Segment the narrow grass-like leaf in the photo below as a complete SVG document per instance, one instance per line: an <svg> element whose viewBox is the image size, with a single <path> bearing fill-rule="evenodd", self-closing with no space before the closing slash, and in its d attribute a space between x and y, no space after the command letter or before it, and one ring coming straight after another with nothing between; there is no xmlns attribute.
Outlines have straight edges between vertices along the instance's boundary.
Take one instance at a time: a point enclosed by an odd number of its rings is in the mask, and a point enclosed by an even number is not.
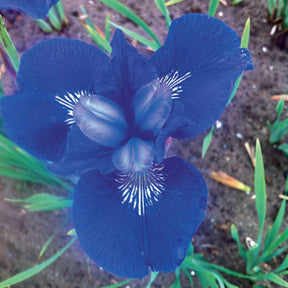
<svg viewBox="0 0 288 288"><path fill-rule="evenodd" d="M286 157L288 157L288 144L286 143L280 145L276 148L284 152Z"/></svg>
<svg viewBox="0 0 288 288"><path fill-rule="evenodd" d="M236 242L238 246L240 256L243 258L246 263L247 259L246 251L243 246L240 242L237 228L236 227L233 223L231 226L231 233L232 237Z"/></svg>
<svg viewBox="0 0 288 288"><path fill-rule="evenodd" d="M285 101L284 97L281 97L281 98L277 104L276 109L275 107L276 114L277 112L277 116L279 119L283 111L284 107Z"/></svg>
<svg viewBox="0 0 288 288"><path fill-rule="evenodd" d="M285 258L278 268L274 270L274 273L280 272L288 268L288 256L287 254Z"/></svg>
<svg viewBox="0 0 288 288"><path fill-rule="evenodd" d="M122 287L132 281L132 279L127 279L129 280L126 280L122 282L115 284L103 287L101 288L118 288Z"/></svg>
<svg viewBox="0 0 288 288"><path fill-rule="evenodd" d="M113 22L110 22L112 26L113 26L122 30L122 31L133 39L134 39L155 51L158 49L158 45L153 41L152 41L141 35L135 32L117 24Z"/></svg>
<svg viewBox="0 0 288 288"><path fill-rule="evenodd" d="M42 211L46 211L57 210L66 208L71 207L73 202L72 199L70 199L66 197L57 196L46 193L41 193L34 195L25 199L5 199L10 202L24 204L24 208L30 211L31 212Z"/></svg>
<svg viewBox="0 0 288 288"><path fill-rule="evenodd" d="M233 90L227 103L227 105L232 101L238 89L242 79L242 75L240 76L239 77L235 83L234 89Z"/></svg>
<svg viewBox="0 0 288 288"><path fill-rule="evenodd" d="M245 0L233 0L231 3L231 5L236 5L244 1Z"/></svg>
<svg viewBox="0 0 288 288"><path fill-rule="evenodd" d="M91 37L94 41L102 50L107 51L110 55L112 51L112 49L109 42L101 36L99 32L91 27L92 26L86 25L84 26L86 30Z"/></svg>
<svg viewBox="0 0 288 288"><path fill-rule="evenodd" d="M208 13L210 16L214 16L217 10L219 4L219 0L210 0Z"/></svg>
<svg viewBox="0 0 288 288"><path fill-rule="evenodd" d="M248 17L247 21L246 21L244 29L242 34L241 41L241 45L239 45L243 48L248 48L250 33L250 29L251 25L250 21L250 17Z"/></svg>
<svg viewBox="0 0 288 288"><path fill-rule="evenodd" d="M203 159L211 143L212 138L215 127L215 125L213 125L210 130L208 134L205 137L203 141L202 148L202 157Z"/></svg>
<svg viewBox="0 0 288 288"><path fill-rule="evenodd" d="M59 20L56 8L53 6L52 6L47 15L48 18L51 24L56 30L60 31L62 27L60 20Z"/></svg>
<svg viewBox="0 0 288 288"><path fill-rule="evenodd" d="M167 6L165 4L165 0L154 0L156 5L161 13L162 13L165 18L166 22L167 30L169 30L171 22L171 20L169 12Z"/></svg>
<svg viewBox="0 0 288 288"><path fill-rule="evenodd" d="M2 83L1 78L0 81L0 98L5 95ZM1 129L1 124L0 126L0 131ZM1 118L0 121L1 123Z"/></svg>
<svg viewBox="0 0 288 288"><path fill-rule="evenodd" d="M185 1L183 0L169 0L171 1L167 1L165 5L168 6L169 6Z"/></svg>
<svg viewBox="0 0 288 288"><path fill-rule="evenodd" d="M271 282L281 286L282 287L288 287L288 282L287 282L284 280L279 276L273 273L267 273L269 274L264 274L260 276L259 275L259 280L267 280L271 281Z"/></svg>
<svg viewBox="0 0 288 288"><path fill-rule="evenodd" d="M62 1L63 0L61 0L57 2L55 6L59 15L61 22L65 25L67 25L69 22L67 16L66 16Z"/></svg>
<svg viewBox="0 0 288 288"><path fill-rule="evenodd" d="M150 275L150 279L149 282L145 288L150 288L152 284L155 280L159 273L160 272L155 272L151 271Z"/></svg>
<svg viewBox="0 0 288 288"><path fill-rule="evenodd" d="M280 121L278 118L274 123L270 129L270 134L269 141L272 145L273 144L280 142L281 138L285 136L288 132L288 119L286 119L280 122Z"/></svg>
<svg viewBox="0 0 288 288"><path fill-rule="evenodd" d="M35 266L34 267L20 273L0 283L0 288L4 288L8 286L14 285L24 281L25 280L30 278L37 274L46 268L58 259L71 245L75 242L77 238L75 237L62 249L53 256L40 264Z"/></svg>
<svg viewBox="0 0 288 288"><path fill-rule="evenodd" d="M98 0L100 1L106 5L117 11L125 16L131 20L138 25L147 32L147 34L151 36L155 41L157 45L157 48L160 48L162 46L160 41L159 40L147 24L138 16L131 10L127 7L118 1L116 0Z"/></svg>
<svg viewBox="0 0 288 288"><path fill-rule="evenodd" d="M20 62L20 60L16 49L12 41L4 24L2 16L0 14L0 42L8 56L15 72L17 73L19 68Z"/></svg>
<svg viewBox="0 0 288 288"><path fill-rule="evenodd" d="M257 138L256 145L256 163L254 181L254 186L256 198L256 207L258 216L259 224L259 232L257 241L259 248L260 249L263 230L265 221L266 211L266 187L264 170L263 159L259 140Z"/></svg>
<svg viewBox="0 0 288 288"><path fill-rule="evenodd" d="M35 21L39 26L45 33L52 33L54 32L53 29L50 24L45 21L46 20L40 19L35 19Z"/></svg>
<svg viewBox="0 0 288 288"><path fill-rule="evenodd" d="M40 259L43 255L47 249L48 247L51 243L54 238L55 238L56 232L46 241L46 242L42 247L40 252L38 256L38 259Z"/></svg>
<svg viewBox="0 0 288 288"><path fill-rule="evenodd" d="M106 15L105 26L105 37L107 41L110 41L111 27L110 22L111 16L109 13Z"/></svg>

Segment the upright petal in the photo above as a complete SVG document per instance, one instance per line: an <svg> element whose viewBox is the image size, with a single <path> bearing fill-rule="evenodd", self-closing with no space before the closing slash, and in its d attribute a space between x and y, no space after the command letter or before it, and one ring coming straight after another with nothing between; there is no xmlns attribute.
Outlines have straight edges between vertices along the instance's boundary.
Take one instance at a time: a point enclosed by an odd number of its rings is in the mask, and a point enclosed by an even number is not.
<svg viewBox="0 0 288 288"><path fill-rule="evenodd" d="M94 87L92 83L96 77L99 77L101 70L108 60L106 55L93 46L77 40L63 39L55 39L41 42L25 53L21 59L21 64L17 79L20 92L16 95L5 97L0 100L0 113L3 119L4 130L11 139L33 155L42 159L53 161L59 160L63 155L66 146L67 134L71 125L75 122L73 116L73 109L80 97L94 91Z"/></svg>
<svg viewBox="0 0 288 288"><path fill-rule="evenodd" d="M68 134L68 138L66 152L63 158L59 162L51 164L48 167L53 173L64 176L77 175L79 176L92 169L99 169L103 174L107 174L112 172L115 168L112 161L112 154L114 149L105 147L91 140L87 137L80 131L79 127L75 125L70 130Z"/></svg>
<svg viewBox="0 0 288 288"><path fill-rule="evenodd" d="M154 271L174 271L184 258L192 237L205 215L207 192L205 183L200 173L191 165L185 161L177 158L173 158L164 161L163 165L156 165L144 173L124 174L116 172L109 175L102 175L97 171L90 171L81 178L76 189L73 210L73 215L76 231L82 247L96 264L113 273L123 277L138 278L145 276L150 269Z"/></svg>
<svg viewBox="0 0 288 288"><path fill-rule="evenodd" d="M111 43L112 49L112 53L110 62L100 82L101 88L98 94L111 98L112 100L125 107L129 106L133 96L139 88L157 78L156 70L154 66L148 63L148 59L139 54L135 48L126 42L123 32L120 30L116 30Z"/></svg>
<svg viewBox="0 0 288 288"><path fill-rule="evenodd" d="M60 0L0 0L0 9L18 9L22 11L32 17L37 19L44 18L45 18L50 8L58 2Z"/></svg>
<svg viewBox="0 0 288 288"><path fill-rule="evenodd" d="M189 14L173 21L165 44L151 57L151 61L158 69L160 80L168 85L172 92L173 105L171 113L165 125L166 131L161 131L168 136L183 138L192 137L203 132L213 124L220 116L233 90L235 82L244 70L252 69L253 67L248 49L240 48L240 38L234 31L223 22L215 18L200 14Z"/></svg>

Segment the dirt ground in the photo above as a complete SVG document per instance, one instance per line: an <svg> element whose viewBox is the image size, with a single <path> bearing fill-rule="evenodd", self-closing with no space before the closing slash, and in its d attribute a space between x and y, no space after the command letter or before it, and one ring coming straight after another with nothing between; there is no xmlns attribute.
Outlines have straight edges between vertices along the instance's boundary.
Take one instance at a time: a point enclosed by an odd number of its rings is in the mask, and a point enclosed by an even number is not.
<svg viewBox="0 0 288 288"><path fill-rule="evenodd" d="M209 194L207 216L193 239L196 252L202 253L212 262L243 273L245 269L244 263L238 254L237 247L230 234L230 224L235 224L239 231L240 237L243 243L246 235L256 239L258 226L255 203L251 196L217 183L208 176L209 170L223 171L253 187L253 167L244 146L245 141L254 146L256 138L260 139L263 153L267 185L267 224L272 223L281 204L278 194L284 191L288 162L284 155L268 143L269 133L267 121L275 121L275 110L276 103L269 99L271 95L288 92L288 54L283 45L283 38L277 42L277 36L270 36L271 26L266 20L267 12L265 0L250 1L244 0L241 5L224 7L221 3L215 16L223 20L241 35L247 18L251 17L251 34L249 47L256 70L246 72L236 96L219 119L223 126L214 133L212 143L204 159L201 159L201 147L205 133L191 140L175 142L171 152L188 160L202 172L207 182ZM57 194L66 192L53 191L49 188L30 184L23 188L20 182L6 178L0 178L0 281L12 276L39 263L38 254L42 246L71 211L39 213L28 213L19 206L6 202L4 198L23 198L34 193L46 191ZM83 4L93 20L100 28L104 28L106 13L111 13L113 21L144 35L142 30L137 28L134 24L97 1L77 0L62 0L70 23L61 33L43 34L35 22L27 16L14 11L3 11L4 21L20 55L44 38L67 37L81 39L89 43L93 42L82 27L78 18L80 11L79 5ZM88 272L87 259L78 242L59 259L47 269L36 276L14 287L57 288L99 288L123 280L102 270L91 262L91 276ZM166 36L165 20L158 11L153 0L144 0L140 1L126 0L122 3L127 5L146 21L163 42ZM207 13L209 0L187 0L170 8L173 19L185 14L196 12ZM74 226L70 223L55 238L44 257L46 259L62 248L70 239L64 233ZM152 287L170 287L175 279L174 273L160 273ZM5 90L6 94L13 93L15 87L8 74L4 75ZM128 283L125 287L144 287L150 281L148 277ZM226 277L233 283L241 288L249 288L253 285L247 281ZM181 274L182 288L190 287L187 279ZM140 50L147 55L150 53L138 44ZM283 113L288 116L288 104ZM196 280L195 287L202 287ZM269 263L268 267L276 263Z"/></svg>

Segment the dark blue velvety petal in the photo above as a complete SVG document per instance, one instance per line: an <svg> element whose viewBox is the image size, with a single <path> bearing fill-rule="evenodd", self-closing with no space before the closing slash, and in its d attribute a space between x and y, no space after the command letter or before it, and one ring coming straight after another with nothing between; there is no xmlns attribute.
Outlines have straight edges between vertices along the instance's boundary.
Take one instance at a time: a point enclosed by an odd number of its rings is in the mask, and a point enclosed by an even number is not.
<svg viewBox="0 0 288 288"><path fill-rule="evenodd" d="M101 145L96 143L85 136L80 130L77 126L73 126L70 130L68 134L68 138L66 152L64 157L59 162L51 164L48 168L56 174L64 176L75 175L81 175L88 171L92 169L99 169L102 173L106 174L111 172L116 169L112 162L112 155L113 149L105 147Z"/></svg>
<svg viewBox="0 0 288 288"><path fill-rule="evenodd" d="M3 97L0 101L0 112L3 122L3 129L9 138L34 156L45 160L56 161L63 155L65 149L67 133L69 128L65 122L64 122L67 117L65 111L59 107L55 101L43 98L32 91L29 94L25 93L17 95Z"/></svg>
<svg viewBox="0 0 288 288"><path fill-rule="evenodd" d="M173 271L180 265L184 258L192 237L205 215L207 196L206 186L202 176L194 167L187 162L178 158L166 159L162 165L154 165L151 169L141 173L123 174L116 172L105 176L94 170L87 173L81 178L76 189L73 210L73 215L76 231L82 247L96 264L113 273L122 277L139 278L147 275L150 269L154 271Z"/></svg>
<svg viewBox="0 0 288 288"><path fill-rule="evenodd" d="M157 67L161 81L167 84L170 88L172 92L173 105L171 113L166 123L164 132L166 136L181 138L192 137L204 131L212 125L220 116L233 90L235 82L244 70L252 69L253 67L249 52L246 48L240 48L240 38L234 31L223 22L215 18L200 14L189 14L173 21L166 41L163 47L158 50L151 58L151 62Z"/></svg>
<svg viewBox="0 0 288 288"><path fill-rule="evenodd" d="M100 80L101 87L97 94L108 97L125 107L128 106L136 91L144 85L157 78L156 70L154 66L148 63L148 59L138 53L134 47L128 44L121 30L116 30L111 43L112 49L111 59L102 79ZM98 87L99 83L96 84Z"/></svg>
<svg viewBox="0 0 288 288"><path fill-rule="evenodd" d="M108 61L108 57L103 53L93 46L77 40L63 39L57 39L53 40L47 40L42 42L26 52L21 59L20 69L17 78L19 89L19 94L3 98L0 102L0 110L3 121L5 133L15 142L33 155L40 158L51 161L57 161L62 157L66 146L67 133L71 125L75 122L73 118L73 107L81 95L93 93L95 88L91 82L100 75L101 71Z"/></svg>
<svg viewBox="0 0 288 288"><path fill-rule="evenodd" d="M104 146L111 147L117 147L127 139L128 133L128 125L126 121L124 112L119 105L107 98L102 96L93 95L89 96L82 96L77 103L74 108L73 112L73 116L77 124L82 132L90 139Z"/></svg>
<svg viewBox="0 0 288 288"><path fill-rule="evenodd" d="M139 138L132 137L125 145L117 149L113 153L112 160L116 168L121 171L139 171L145 168L149 168L152 164L154 156L154 143L151 141L146 141Z"/></svg>
<svg viewBox="0 0 288 288"><path fill-rule="evenodd" d="M50 8L58 2L60 0L0 0L0 9L18 9L22 11L32 17L37 19L44 18L45 18Z"/></svg>

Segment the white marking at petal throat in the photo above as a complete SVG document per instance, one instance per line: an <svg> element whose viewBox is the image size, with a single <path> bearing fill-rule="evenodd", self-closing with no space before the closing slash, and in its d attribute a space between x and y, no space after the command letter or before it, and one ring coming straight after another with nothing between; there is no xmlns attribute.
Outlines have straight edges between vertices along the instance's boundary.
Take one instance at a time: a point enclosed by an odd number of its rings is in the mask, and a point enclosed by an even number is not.
<svg viewBox="0 0 288 288"><path fill-rule="evenodd" d="M179 99L182 92L183 92L181 83L183 82L192 76L191 72L188 72L181 76L177 70L175 73L173 69L170 73L164 76L160 79L160 83L165 83L169 88L172 92L171 98L174 99Z"/></svg>
<svg viewBox="0 0 288 288"><path fill-rule="evenodd" d="M146 207L151 206L156 202L157 202L160 195L165 189L165 177L163 174L164 165L154 163L152 167L143 171L137 172L124 173L120 172L116 180L119 184L118 188L122 193L121 197L122 199L122 204L126 203L132 205L133 209L137 211L138 215L141 216L145 214Z"/></svg>
<svg viewBox="0 0 288 288"><path fill-rule="evenodd" d="M55 97L56 102L57 102L62 105L63 109L65 109L67 113L67 117L68 117L65 121L69 126L75 123L75 120L73 116L73 112L74 106L79 100L81 96L86 96L84 95L90 96L88 95L90 94L85 91L81 90L81 91L76 92L73 94L69 92L68 92L61 97L57 95Z"/></svg>

